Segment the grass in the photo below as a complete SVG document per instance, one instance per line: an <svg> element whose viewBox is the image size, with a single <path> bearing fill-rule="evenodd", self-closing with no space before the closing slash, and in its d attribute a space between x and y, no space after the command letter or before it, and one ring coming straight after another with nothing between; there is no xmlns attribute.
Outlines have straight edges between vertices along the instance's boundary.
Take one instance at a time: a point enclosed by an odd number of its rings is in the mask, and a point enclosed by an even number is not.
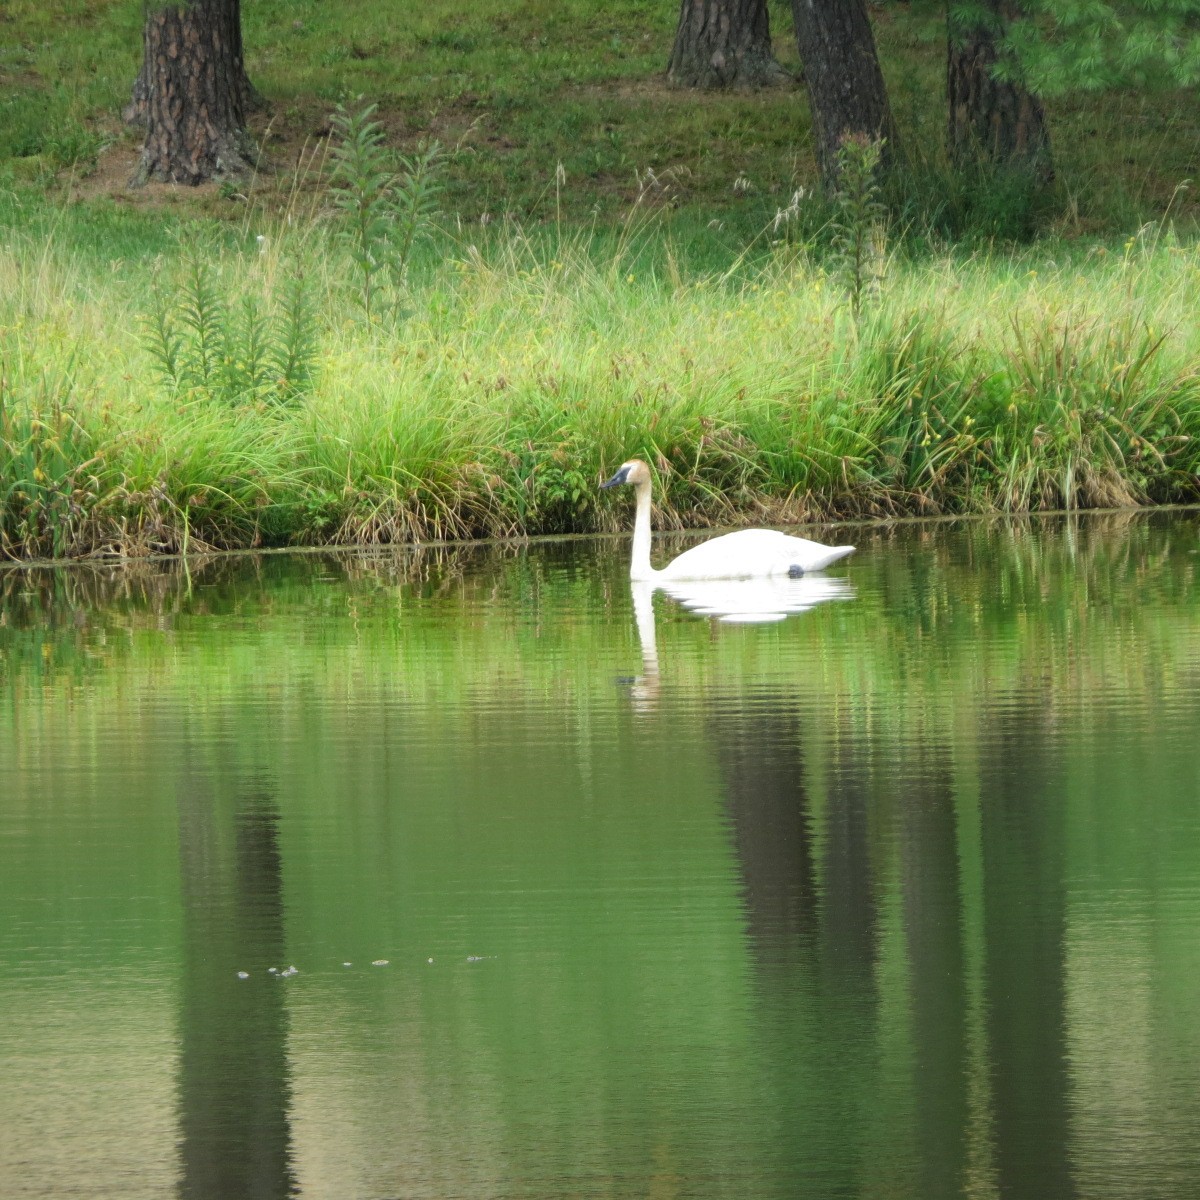
<svg viewBox="0 0 1200 1200"><path fill-rule="evenodd" d="M694 268L653 222L594 239L565 229L525 233L511 225L470 240L441 233L413 264L411 310L368 321L355 301L356 265L324 222L282 221L261 235L195 226L181 234L188 248L113 266L64 227L42 238L11 231L0 254L0 547L7 556L64 556L300 543L362 543L617 529L628 520L624 505L599 496L595 484L625 457L644 456L658 474L659 524L667 526L909 513L1009 511L1183 501L1200 498L1200 402L1194 310L1200 251L1161 229L1048 266L1043 254L892 256L879 295L857 320L819 251L780 242L722 275ZM282 301L302 287L306 312L299 381L274 380L244 360L270 362ZM164 312L191 341L192 368L164 372L160 326ZM199 313L198 268L211 294Z"/></svg>
<svg viewBox="0 0 1200 1200"><path fill-rule="evenodd" d="M677 15L672 5L642 0L522 0L483 0L468 10L447 0L432 0L397 19L394 7L375 0L262 0L243 9L248 70L273 107L255 128L280 172L258 179L248 202L275 212L301 154L327 130L338 100L363 94L376 100L391 142L408 151L433 138L452 149L445 209L464 223L509 215L526 224L560 215L575 223L620 216L653 172L655 200L687 222L718 219L739 235L760 228L798 186L816 182L807 104L802 85L758 93L708 94L670 89L663 78ZM1192 95L1176 88L1062 97L1048 105L1060 183L1049 203L1038 206L987 181L954 180L939 150L944 128L944 28L933 10L890 4L873 12L881 59L912 170L903 194L913 216L950 234L1028 234L1035 226L1073 235L1122 233L1161 216L1174 197L1176 215L1195 221L1193 197L1175 190L1194 173L1199 120ZM158 187L127 194L139 139L118 121L141 55L141 0L8 0L0 17L0 187L29 183L76 198L112 197L122 204L236 219L245 201L211 188L189 193ZM771 5L775 51L786 67L798 73L789 5ZM570 186L560 195L554 184L560 164Z"/></svg>

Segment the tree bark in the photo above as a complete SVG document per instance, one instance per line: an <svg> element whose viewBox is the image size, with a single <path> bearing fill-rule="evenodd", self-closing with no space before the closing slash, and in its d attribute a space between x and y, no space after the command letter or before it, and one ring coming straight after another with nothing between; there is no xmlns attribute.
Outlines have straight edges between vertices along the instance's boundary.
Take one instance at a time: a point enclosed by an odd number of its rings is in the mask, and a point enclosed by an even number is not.
<svg viewBox="0 0 1200 1200"><path fill-rule="evenodd" d="M1040 182L1048 182L1054 177L1049 135L1042 101L1018 80L998 80L994 74L1001 60L998 37L1019 12L1009 0L984 0L985 20L966 24L951 17L948 23L947 89L949 106L948 147L952 161L961 166L983 163L1029 170Z"/></svg>
<svg viewBox="0 0 1200 1200"><path fill-rule="evenodd" d="M265 99L249 79L244 66L244 53L240 7L240 0L228 0L222 7L223 20L232 49L233 57L233 72L235 84L239 92L244 112L264 111L268 106Z"/></svg>
<svg viewBox="0 0 1200 1200"><path fill-rule="evenodd" d="M146 139L134 184L156 179L193 185L217 178L237 178L248 174L257 163L258 153L244 127L245 107L240 80L240 54L231 33L233 20L238 14L237 0L188 0L148 9L145 26Z"/></svg>
<svg viewBox="0 0 1200 1200"><path fill-rule="evenodd" d="M786 83L791 78L772 55L767 0L681 0L677 30L668 68L668 78L676 85L705 89L766 87Z"/></svg>
<svg viewBox="0 0 1200 1200"><path fill-rule="evenodd" d="M792 0L797 42L810 102L818 166L824 186L832 190L837 184L839 146L847 135L858 134L885 141L881 162L885 168L897 153L896 132L864 0Z"/></svg>
<svg viewBox="0 0 1200 1200"><path fill-rule="evenodd" d="M240 0L230 0L221 6L220 18L233 53L233 74L245 113L264 111L268 108L267 102L248 77L245 69L240 12ZM122 111L122 118L126 124L139 126L145 128L148 118L149 96L149 58L144 52L142 64L133 86L130 101Z"/></svg>
<svg viewBox="0 0 1200 1200"><path fill-rule="evenodd" d="M122 118L125 124L145 128L148 116L149 94L148 72L144 48L143 61L133 85L130 100L122 111ZM145 36L143 32L143 41L145 46Z"/></svg>

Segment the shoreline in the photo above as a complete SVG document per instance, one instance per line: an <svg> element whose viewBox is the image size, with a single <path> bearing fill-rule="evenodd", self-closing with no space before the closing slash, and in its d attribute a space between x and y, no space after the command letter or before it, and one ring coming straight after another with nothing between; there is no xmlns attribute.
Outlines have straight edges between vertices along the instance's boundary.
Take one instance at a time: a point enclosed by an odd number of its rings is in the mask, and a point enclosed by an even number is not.
<svg viewBox="0 0 1200 1200"><path fill-rule="evenodd" d="M244 557L263 557L341 555L357 557L390 557L494 547L517 550L528 546L595 541L623 542L632 538L631 528L588 532L517 535L506 537L449 539L438 541L406 542L319 543L196 549L182 552L154 552L143 554L97 554L60 558L0 558L0 573L80 567L115 568L176 564L186 569L190 564ZM1181 503L1134 505L1105 508L1044 509L1019 512L990 511L920 515L916 514L805 521L787 525L767 522L762 526L791 532L854 529L877 532L921 526L992 523L1006 525L1074 520L1091 521L1122 517L1139 519L1164 514L1200 513L1200 501ZM654 542L686 542L753 526L732 524L688 527L654 531Z"/></svg>

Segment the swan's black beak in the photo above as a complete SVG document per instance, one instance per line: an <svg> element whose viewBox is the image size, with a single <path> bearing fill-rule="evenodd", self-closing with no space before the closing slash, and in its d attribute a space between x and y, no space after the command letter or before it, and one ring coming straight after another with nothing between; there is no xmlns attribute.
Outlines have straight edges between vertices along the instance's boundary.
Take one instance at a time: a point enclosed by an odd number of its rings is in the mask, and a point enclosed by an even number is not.
<svg viewBox="0 0 1200 1200"><path fill-rule="evenodd" d="M601 489L607 489L627 482L629 467L626 465L621 467L613 477L604 483L600 485Z"/></svg>

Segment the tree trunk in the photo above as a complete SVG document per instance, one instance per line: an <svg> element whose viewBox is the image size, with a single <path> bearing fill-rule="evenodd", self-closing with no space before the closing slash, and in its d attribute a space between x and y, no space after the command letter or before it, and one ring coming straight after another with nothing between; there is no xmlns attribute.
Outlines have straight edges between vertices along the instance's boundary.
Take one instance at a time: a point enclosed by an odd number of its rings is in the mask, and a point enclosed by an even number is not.
<svg viewBox="0 0 1200 1200"><path fill-rule="evenodd" d="M838 150L846 135L861 134L873 139L885 139L882 161L885 167L897 152L896 132L864 0L792 0L797 42L810 102L818 167L826 189L836 188Z"/></svg>
<svg viewBox="0 0 1200 1200"><path fill-rule="evenodd" d="M244 55L240 9L240 0L229 0L222 7L223 18L232 49L234 62L233 70L235 80L245 113L263 111L268 108L267 102L250 80L244 67Z"/></svg>
<svg viewBox="0 0 1200 1200"><path fill-rule="evenodd" d="M232 38L233 20L238 16L238 0L186 0L180 3L148 9L145 24L146 138L135 184L155 179L194 185L213 179L245 176L257 162L257 152L244 127L245 106L240 81L240 39Z"/></svg>
<svg viewBox="0 0 1200 1200"><path fill-rule="evenodd" d="M144 50L143 61L133 85L130 101L122 111L122 119L128 125L145 128L148 117L149 94L148 73ZM145 34L143 40L145 44Z"/></svg>
<svg viewBox="0 0 1200 1200"><path fill-rule="evenodd" d="M264 111L269 107L265 99L250 80L245 70L240 13L240 0L230 0L221 6L220 18L232 49L234 79L241 98L244 113ZM126 124L139 126L145 128L148 117L149 95L149 79L148 58L144 52L142 64L133 86L129 103L122 111L122 118Z"/></svg>
<svg viewBox="0 0 1200 1200"><path fill-rule="evenodd" d="M950 18L948 25L948 55L947 84L949 108L948 147L951 158L958 166L983 163L1029 170L1039 181L1048 182L1054 177L1050 143L1042 101L1017 81L996 79L995 70L1001 57L997 42L1006 24L1019 15L1016 6L1004 0L984 0L985 19L968 23Z"/></svg>
<svg viewBox="0 0 1200 1200"><path fill-rule="evenodd" d="M668 69L669 81L681 86L708 89L735 87L751 88L777 85L789 81L791 76L775 61L771 48L767 0L681 0L678 25Z"/></svg>

